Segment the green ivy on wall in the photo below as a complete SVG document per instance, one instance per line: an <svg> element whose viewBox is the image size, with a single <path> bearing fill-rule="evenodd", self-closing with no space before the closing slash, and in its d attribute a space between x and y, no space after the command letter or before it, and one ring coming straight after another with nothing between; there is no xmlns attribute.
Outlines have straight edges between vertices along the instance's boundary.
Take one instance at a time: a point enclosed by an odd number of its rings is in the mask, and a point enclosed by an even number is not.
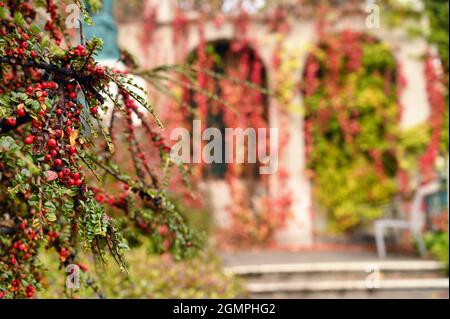
<svg viewBox="0 0 450 319"><path fill-rule="evenodd" d="M306 134L307 138L308 168L312 171L315 198L322 209L328 213L331 230L339 232L350 230L382 215L382 206L390 202L397 189L395 177L398 169L397 148L399 137L399 121L401 109L397 101L397 81L396 62L388 46L365 35L351 32L345 32L326 36L309 57L305 73Z"/></svg>

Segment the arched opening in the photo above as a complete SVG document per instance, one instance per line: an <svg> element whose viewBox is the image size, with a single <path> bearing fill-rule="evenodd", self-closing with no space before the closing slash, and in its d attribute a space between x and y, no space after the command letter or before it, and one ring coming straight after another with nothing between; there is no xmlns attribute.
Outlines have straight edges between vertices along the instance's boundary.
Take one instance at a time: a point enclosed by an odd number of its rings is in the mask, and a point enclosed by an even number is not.
<svg viewBox="0 0 450 319"><path fill-rule="evenodd" d="M259 163L248 163L248 156L245 157L246 161L240 164L226 162L225 154L227 150L226 147L233 147L235 152L243 152L248 155L249 140L245 139L244 149L234 149L239 145L226 143L226 128L240 128L244 129L251 128L266 128L268 123L268 99L257 86L267 89L267 77L265 68L261 59L253 48L248 45L226 40L219 40L206 43L203 47L192 52L188 58L188 63L198 69L198 89L191 89L184 93L185 102L195 110L187 119L190 124L196 118L202 120L205 128L217 128L223 136L222 143L221 161L203 165L202 169L203 177L207 179L222 179L231 174L238 175L242 178L249 181L255 181L259 179Z"/></svg>
<svg viewBox="0 0 450 319"><path fill-rule="evenodd" d="M399 167L398 157L399 125L401 110L398 100L397 67L395 58L387 45L366 34L349 31L326 35L308 56L303 76L302 89L305 106L305 130L307 163L313 186L313 197L316 207L325 214L328 226L334 231L339 232L355 230L370 224L369 222L383 214L383 207L391 202L397 191L396 177Z"/></svg>
<svg viewBox="0 0 450 319"><path fill-rule="evenodd" d="M267 175L262 175L261 168L268 165L260 160L259 150L271 150L268 113L268 99L264 91L267 87L267 74L262 60L256 51L246 42L240 41L219 40L210 42L200 43L198 48L189 55L188 61L196 72L196 88L188 88L183 91L183 104L192 108L184 114L185 122L194 131L193 119L201 119L203 128L216 128L224 138L221 145L222 159L220 163L204 163L194 166L194 174L197 178L197 184L204 195L207 204L214 217L216 227L215 234L224 245L232 245L239 243L244 245L265 242L272 238L276 226L268 199L269 193L269 185ZM235 135L230 140L226 131L240 129L245 132L248 128L256 134L256 140L250 141L247 134L239 143ZM232 155L244 154L244 162L223 162L226 156L222 155L228 150ZM249 161L252 147L257 156L255 161ZM260 136L259 129L266 129L265 136ZM204 146L209 141L203 141Z"/></svg>

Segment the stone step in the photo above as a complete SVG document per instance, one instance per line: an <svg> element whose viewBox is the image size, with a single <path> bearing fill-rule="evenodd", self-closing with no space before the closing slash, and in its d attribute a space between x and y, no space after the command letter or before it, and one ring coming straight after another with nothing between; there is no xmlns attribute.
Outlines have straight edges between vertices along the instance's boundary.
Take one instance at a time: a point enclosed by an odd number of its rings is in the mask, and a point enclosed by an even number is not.
<svg viewBox="0 0 450 319"><path fill-rule="evenodd" d="M444 267L441 263L434 261L415 260L395 261L376 261L362 262L331 262L287 264L274 264L244 265L228 267L226 270L245 279L247 289L254 298L389 298L425 298L448 297L449 282L444 273Z"/></svg>
<svg viewBox="0 0 450 319"><path fill-rule="evenodd" d="M394 261L369 261L347 262L328 262L306 263L272 264L244 265L230 266L226 269L237 275L267 274L274 273L295 273L304 272L308 273L313 272L342 272L365 271L369 265L375 265L382 271L389 271L396 270L398 271L443 270L445 265L437 261L427 260L409 260L401 261L398 260Z"/></svg>
<svg viewBox="0 0 450 319"><path fill-rule="evenodd" d="M245 265L228 267L227 270L234 274L245 278L251 282L284 280L287 279L301 281L333 280L348 279L361 280L376 272L384 279L400 279L405 277L412 278L416 277L423 278L437 278L442 277L445 269L443 265L436 261L408 261L378 261L356 262L335 262L284 264L273 264Z"/></svg>
<svg viewBox="0 0 450 319"><path fill-rule="evenodd" d="M449 299L449 288L440 288L436 287L432 288L421 284L422 288L401 287L393 288L395 287L380 289L338 289L334 290L330 289L322 290L312 290L303 289L270 291L270 290L249 291L251 298L260 299L275 299L279 298L288 299L343 299L422 299ZM446 280L448 283L448 279L443 279L442 281ZM250 286L248 290L252 290ZM328 283L323 284L328 285Z"/></svg>

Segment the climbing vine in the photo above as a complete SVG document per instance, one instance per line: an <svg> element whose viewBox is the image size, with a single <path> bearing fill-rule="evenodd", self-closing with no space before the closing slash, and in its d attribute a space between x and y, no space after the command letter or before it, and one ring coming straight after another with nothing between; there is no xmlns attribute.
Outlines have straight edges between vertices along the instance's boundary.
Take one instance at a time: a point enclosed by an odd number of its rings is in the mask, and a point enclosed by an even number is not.
<svg viewBox="0 0 450 319"><path fill-rule="evenodd" d="M391 200L396 191L396 177L398 169L398 161L396 147L399 137L398 126L401 109L398 103L398 74L395 60L389 48L384 44L373 39L366 35L348 31L337 34L326 35L310 55L306 64L303 88L305 97L306 117L305 121L306 147L309 168L313 177L315 196L322 207L329 215L332 228L337 231L346 231L380 216L382 212L381 207Z"/></svg>

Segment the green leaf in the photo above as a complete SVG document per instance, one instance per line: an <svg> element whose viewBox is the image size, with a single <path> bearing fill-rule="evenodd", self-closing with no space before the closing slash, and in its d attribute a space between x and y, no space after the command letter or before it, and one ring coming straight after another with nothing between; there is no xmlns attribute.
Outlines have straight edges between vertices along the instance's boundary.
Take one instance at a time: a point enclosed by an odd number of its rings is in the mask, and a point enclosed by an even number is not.
<svg viewBox="0 0 450 319"><path fill-rule="evenodd" d="M30 26L30 30L31 32L36 34L40 33L40 29L36 24L35 26L34 24Z"/></svg>
<svg viewBox="0 0 450 319"><path fill-rule="evenodd" d="M1 150L6 152L10 151L11 152L15 152L19 150L20 148L16 143L14 139L10 136L4 136L0 138L0 148Z"/></svg>
<svg viewBox="0 0 450 319"><path fill-rule="evenodd" d="M6 19L10 16L10 12L9 12L8 8L4 7L0 7L0 18L2 19Z"/></svg>
<svg viewBox="0 0 450 319"><path fill-rule="evenodd" d="M56 207L52 202L48 201L44 204L44 207L50 212L54 212L56 211Z"/></svg>
<svg viewBox="0 0 450 319"><path fill-rule="evenodd" d="M49 222L53 222L57 220L57 218L55 214L56 213L48 213L46 214L46 218Z"/></svg>
<svg viewBox="0 0 450 319"><path fill-rule="evenodd" d="M17 25L21 27L22 27L26 26L26 22L23 16L19 11L15 11L14 14L14 20Z"/></svg>

